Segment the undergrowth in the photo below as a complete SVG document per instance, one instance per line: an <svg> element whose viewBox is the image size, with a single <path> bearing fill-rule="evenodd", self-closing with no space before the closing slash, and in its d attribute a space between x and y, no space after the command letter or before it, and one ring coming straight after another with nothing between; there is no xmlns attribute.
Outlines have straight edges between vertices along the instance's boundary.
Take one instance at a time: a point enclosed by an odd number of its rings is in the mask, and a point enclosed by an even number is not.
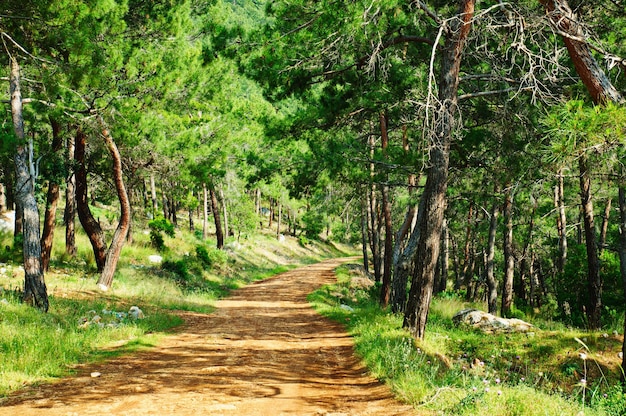
<svg viewBox="0 0 626 416"><path fill-rule="evenodd" d="M600 333L587 333L562 327L555 331L553 322L546 325L540 321L532 321L537 326L533 332L512 334L485 334L476 330L455 327L452 323L452 316L461 309L471 306L454 297L445 296L433 299L425 340L418 342L402 327L402 316L381 309L378 305L378 287L355 283L355 275L362 282L362 272L355 272L355 267L340 267L337 271L337 283L314 292L309 299L322 314L343 324L354 338L357 352L364 360L373 376L387 383L399 398L427 414L456 415L626 415L626 399L619 384L618 353L621 349L621 337Z"/></svg>

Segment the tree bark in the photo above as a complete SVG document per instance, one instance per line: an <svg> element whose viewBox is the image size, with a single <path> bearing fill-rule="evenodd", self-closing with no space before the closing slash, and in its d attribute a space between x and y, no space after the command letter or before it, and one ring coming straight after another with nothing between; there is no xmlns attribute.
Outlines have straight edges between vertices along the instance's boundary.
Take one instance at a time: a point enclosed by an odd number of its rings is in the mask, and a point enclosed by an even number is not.
<svg viewBox="0 0 626 416"><path fill-rule="evenodd" d="M71 257L75 257L77 253L77 248L75 242L75 228L76 206L76 183L74 169L73 167L66 181L65 208L64 214L65 234L65 253ZM74 160L75 146L74 136L68 135L67 141L66 158L68 162Z"/></svg>
<svg viewBox="0 0 626 416"><path fill-rule="evenodd" d="M151 194L152 210L152 214L154 220L157 217L158 207L157 193L156 189L154 173L152 171L150 174L150 190Z"/></svg>
<svg viewBox="0 0 626 416"><path fill-rule="evenodd" d="M215 190L213 184L209 184L209 189L211 204L216 230L217 248L222 250L224 243L224 236L221 222L219 206Z"/></svg>
<svg viewBox="0 0 626 416"><path fill-rule="evenodd" d="M506 228L503 241L503 247L505 268L502 297L501 314L504 317L510 317L513 303L514 264L513 241L513 191L509 183L507 187L503 211Z"/></svg>
<svg viewBox="0 0 626 416"><path fill-rule="evenodd" d="M44 312L48 311L49 303L42 265L38 207L34 194L34 179L30 174L28 163L28 154L26 149L20 79L20 68L16 57L11 56L10 61L10 90L11 112L14 131L17 138L17 147L14 157L16 177L16 201L23 211L23 256L25 276L23 298L26 303L36 307Z"/></svg>
<svg viewBox="0 0 626 416"><path fill-rule="evenodd" d="M202 232L203 240L206 240L208 237L208 191L206 183L203 182L202 186L203 188L203 225Z"/></svg>
<svg viewBox="0 0 626 416"><path fill-rule="evenodd" d="M75 152L74 156L76 163L76 169L75 173L76 183L76 201L79 220L89 239L92 247L98 272L102 272L106 259L106 245L104 239L104 235L99 223L93 216L90 210L88 202L87 173L85 158L86 135L79 127L77 130L75 144Z"/></svg>
<svg viewBox="0 0 626 416"><path fill-rule="evenodd" d="M539 0L544 6L549 14L550 21L554 27L562 33L562 38L577 73L591 96L594 103L599 104L610 102L623 103L624 99L608 78L592 54L591 49L587 43L583 41L586 37L577 15L573 12L566 0Z"/></svg>
<svg viewBox="0 0 626 416"><path fill-rule="evenodd" d="M451 22L446 37L446 43L442 59L439 86L439 98L441 107L435 117L435 129L430 136L429 167L427 173L427 179L422 197L423 207L419 212L417 226L420 232L416 257L416 265L403 324L416 339L423 339L433 290L434 274L440 248L441 229L446 205L446 195L448 175L450 145L458 118L458 108L457 104L459 76L462 53L469 33L474 12L475 0L460 0L459 19Z"/></svg>
<svg viewBox="0 0 626 416"><path fill-rule="evenodd" d="M97 284L101 290L107 290L111 286L118 261L130 227L131 213L130 203L123 179L123 173L121 156L108 127L101 116L97 114L97 119L101 128L101 133L113 161L113 170L112 174L120 206L120 215L117 228L107 251L104 266Z"/></svg>
<svg viewBox="0 0 626 416"><path fill-rule="evenodd" d="M48 184L48 189L46 201L46 208L44 216L44 225L41 238L42 254L42 265L44 272L48 271L51 255L54 233L56 222L55 220L59 196L59 184L51 179ZM53 134L52 147L52 151L55 153L59 151L63 145L61 134L61 126L55 119L50 119Z"/></svg>
<svg viewBox="0 0 626 416"><path fill-rule="evenodd" d="M587 255L588 273L588 284L589 296L587 304L586 313L589 327L592 329L599 329L601 325L600 321L602 305L602 280L600 276L600 268L594 221L593 207L591 191L591 178L589 168L588 161L585 155L581 155L579 159L580 188L581 192L581 204L583 215L586 251Z"/></svg>
<svg viewBox="0 0 626 416"><path fill-rule="evenodd" d="M382 187L382 201L383 215L385 230L383 269L382 283L379 302L382 308L386 308L389 304L391 289L391 280L393 248L393 230L391 216L391 205L389 193L389 186L385 183ZM387 118L385 113L381 111L380 116L381 142L383 157L385 157L387 151L388 143Z"/></svg>
<svg viewBox="0 0 626 416"><path fill-rule="evenodd" d="M498 293L497 282L495 277L494 264L495 247L498 216L498 205L494 200L490 215L490 222L486 258L486 281L488 289L488 312L495 315L497 312L497 301Z"/></svg>
<svg viewBox="0 0 626 416"><path fill-rule="evenodd" d="M611 209L612 199L608 197L605 206L604 214L601 227L599 243L598 248L600 254L602 251L606 246L606 240Z"/></svg>
<svg viewBox="0 0 626 416"><path fill-rule="evenodd" d="M369 269L368 248L367 250L368 242L368 221L367 198L364 194L361 199L361 224L362 242L363 264L365 272L369 273Z"/></svg>
<svg viewBox="0 0 626 416"><path fill-rule="evenodd" d="M619 228L620 232L619 237L619 250L618 250L620 262L620 271L623 289L623 297L626 304L626 188L622 184L619 188L619 205L620 219ZM624 336L622 348L622 361L621 365L622 369L621 375L622 385L626 384L626 379L625 375L626 367L626 336ZM626 334L626 318L624 324L624 334Z"/></svg>
<svg viewBox="0 0 626 416"><path fill-rule="evenodd" d="M564 200L564 190L563 169L560 169L557 175L557 183L555 186L555 199L554 204L557 211L557 231L559 238L559 255L556 262L558 271L562 273L567 259L567 238L566 231L567 221Z"/></svg>

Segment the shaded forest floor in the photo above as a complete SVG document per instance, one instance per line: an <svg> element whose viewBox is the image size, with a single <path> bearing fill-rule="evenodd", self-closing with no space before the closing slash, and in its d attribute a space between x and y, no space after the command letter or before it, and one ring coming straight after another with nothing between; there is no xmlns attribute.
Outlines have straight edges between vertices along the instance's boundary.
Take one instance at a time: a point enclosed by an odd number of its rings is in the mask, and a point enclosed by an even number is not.
<svg viewBox="0 0 626 416"><path fill-rule="evenodd" d="M235 291L231 297L217 302L215 313L180 312L185 322L174 334L163 339L157 347L100 363L80 366L76 375L53 383L30 387L12 394L0 407L0 414L41 415L101 415L146 415L159 414L194 415L202 414L223 415L402 415L415 413L412 409L395 401L388 389L369 375L366 369L354 355L352 341L341 325L323 318L312 310L306 298L309 293L324 284L332 283L335 278L333 271L342 260L331 260L294 270Z"/></svg>

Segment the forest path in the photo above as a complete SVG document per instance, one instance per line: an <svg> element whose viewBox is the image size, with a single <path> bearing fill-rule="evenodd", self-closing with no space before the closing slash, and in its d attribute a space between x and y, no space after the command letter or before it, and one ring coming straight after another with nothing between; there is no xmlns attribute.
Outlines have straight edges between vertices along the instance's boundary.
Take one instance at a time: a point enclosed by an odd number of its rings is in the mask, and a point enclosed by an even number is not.
<svg viewBox="0 0 626 416"><path fill-rule="evenodd" d="M411 408L395 401L389 389L367 374L367 370L354 355L352 341L341 325L323 318L312 309L306 299L308 294L322 285L335 281L333 269L348 259L333 259L287 272L235 291L231 297L217 302L217 310L210 314L182 313L185 323L176 333L166 338L155 348L82 368L76 376L18 392L0 406L0 415L142 415L213 415L244 416L259 415L410 415L415 413ZM91 372L100 372L100 377L90 377Z"/></svg>

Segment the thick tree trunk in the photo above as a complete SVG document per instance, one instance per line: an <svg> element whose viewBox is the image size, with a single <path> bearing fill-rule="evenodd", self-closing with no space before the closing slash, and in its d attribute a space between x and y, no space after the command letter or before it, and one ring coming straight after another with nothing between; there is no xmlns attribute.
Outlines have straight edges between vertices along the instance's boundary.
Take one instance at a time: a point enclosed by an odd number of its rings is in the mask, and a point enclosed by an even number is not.
<svg viewBox="0 0 626 416"><path fill-rule="evenodd" d="M490 222L486 255L486 281L488 289L488 312L495 315L497 312L497 299L498 293L497 282L495 276L494 265L495 247L498 218L498 204L494 201L490 215Z"/></svg>
<svg viewBox="0 0 626 416"><path fill-rule="evenodd" d="M88 203L87 172L85 162L85 158L86 136L80 127L77 131L75 143L75 153L76 169L75 173L76 183L76 199L78 215L80 222L88 237L93 248L97 269L100 273L104 268L106 257L106 245L104 239L104 235L99 223L93 216L90 210Z"/></svg>
<svg viewBox="0 0 626 416"><path fill-rule="evenodd" d="M589 296L586 309L588 324L591 329L599 329L601 325L600 321L602 304L602 280L600 276L600 268L594 221L593 207L591 191L591 177L588 162L586 156L582 155L579 159L580 189L581 191L581 208L582 206L588 269L588 286Z"/></svg>
<svg viewBox="0 0 626 416"><path fill-rule="evenodd" d="M34 179L31 175L28 165L28 154L26 148L20 84L20 69L16 57L10 57L10 84L11 112L14 130L17 140L17 147L14 157L16 177L16 201L22 209L23 227L23 256L25 276L23 298L25 302L45 312L48 312L49 304L42 265L39 223L39 216L37 204L34 194Z"/></svg>
<svg viewBox="0 0 626 416"><path fill-rule="evenodd" d="M42 266L44 271L48 271L53 243L54 231L56 223L56 213L59 196L59 184L51 180L48 185L48 191L46 201L46 208L44 216L44 225L41 238L42 256ZM52 151L56 153L62 148L63 144L62 138L60 133L61 127L57 120L51 119L52 135L53 135L52 146Z"/></svg>
<svg viewBox="0 0 626 416"><path fill-rule="evenodd" d="M65 206L64 214L65 236L65 253L71 257L75 257L77 253L77 249L75 241L75 228L76 206L76 183L74 170L73 167L66 181ZM67 139L66 160L69 162L74 160L75 146L74 137L69 134Z"/></svg>
<svg viewBox="0 0 626 416"><path fill-rule="evenodd" d="M416 257L416 265L403 326L408 329L415 338L423 339L433 290L434 274L440 248L441 229L446 205L446 195L448 175L450 145L455 126L458 122L458 109L457 105L459 74L462 54L471 26L474 10L475 0L460 0L459 19L451 22L442 59L439 86L440 107L435 117L435 125L431 137L429 160L431 164L427 172L427 179L422 197L417 226L420 232Z"/></svg>
<svg viewBox="0 0 626 416"><path fill-rule="evenodd" d="M218 249L222 249L224 244L224 236L221 222L219 206L217 198L214 187L211 183L209 189L212 210L216 229L217 247Z"/></svg>
<svg viewBox="0 0 626 416"><path fill-rule="evenodd" d="M579 76L595 103L600 104L608 102L613 102L618 103L625 101L619 92L613 85L600 66L592 54L591 48L585 41L587 37L579 20L577 15L573 12L566 0L539 0L544 6L549 13L549 16L553 26L563 34L562 39L566 46L573 64Z"/></svg>
<svg viewBox="0 0 626 416"><path fill-rule="evenodd" d="M7 202L6 198L5 185L2 183L0 183L0 214L6 212L7 210Z"/></svg>
<svg viewBox="0 0 626 416"><path fill-rule="evenodd" d="M506 226L503 242L503 246L505 269L502 296L501 315L504 317L510 317L513 303L514 264L513 241L513 191L509 183L507 188L503 210L505 226Z"/></svg>
<svg viewBox="0 0 626 416"><path fill-rule="evenodd" d="M228 218L228 214L226 201L224 193L222 188L220 185L219 189L219 193L220 199L222 203L222 209L224 221L224 233L227 238L230 235L230 231ZM279 224L278 228L280 228L280 213L279 216ZM279 205L279 209L280 211L280 207Z"/></svg>
<svg viewBox="0 0 626 416"><path fill-rule="evenodd" d="M101 290L107 290L111 286L118 261L130 227L131 213L130 203L123 179L123 174L121 156L108 127L100 115L97 118L101 128L101 132L107 148L113 160L113 170L112 174L120 206L120 213L119 222L110 245L107 251L105 262L101 275L98 281L98 285Z"/></svg>

